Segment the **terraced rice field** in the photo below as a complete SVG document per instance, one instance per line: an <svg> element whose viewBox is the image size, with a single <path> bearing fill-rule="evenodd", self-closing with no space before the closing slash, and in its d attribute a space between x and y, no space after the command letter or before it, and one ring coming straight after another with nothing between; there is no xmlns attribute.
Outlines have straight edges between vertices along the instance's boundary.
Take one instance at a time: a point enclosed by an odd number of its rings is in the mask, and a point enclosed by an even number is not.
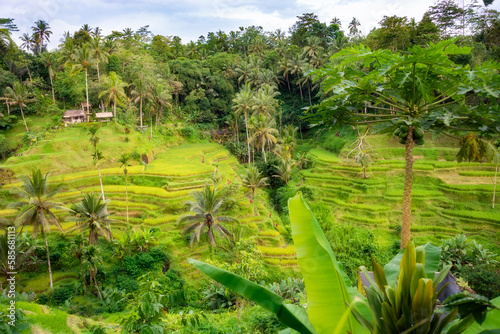
<svg viewBox="0 0 500 334"><path fill-rule="evenodd" d="M432 242L441 243L441 239L463 233L500 253L500 209L492 207L494 166L490 164L468 163L458 164L454 159L458 149L451 147L436 147L432 145L419 147L414 150L414 183L412 195L412 235L417 243ZM373 230L382 243L399 238L395 235L396 226L400 226L405 163L403 157L403 147L387 147L387 136L372 136L368 141L373 145L375 161L368 169L368 178L363 180L361 167L351 160L347 160L321 148L312 149L310 153L316 163L313 169L300 171L306 183L315 189L321 202L331 206L336 222L349 222ZM341 157L350 150L345 149L340 153Z"/></svg>

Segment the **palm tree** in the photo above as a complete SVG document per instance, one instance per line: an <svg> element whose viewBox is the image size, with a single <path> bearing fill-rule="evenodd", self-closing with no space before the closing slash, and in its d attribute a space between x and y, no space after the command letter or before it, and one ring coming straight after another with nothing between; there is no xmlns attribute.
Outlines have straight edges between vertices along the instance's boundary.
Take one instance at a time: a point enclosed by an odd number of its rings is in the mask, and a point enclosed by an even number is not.
<svg viewBox="0 0 500 334"><path fill-rule="evenodd" d="M257 213L255 207L255 194L257 189L264 187L268 185L268 178L263 176L263 174L259 171L257 167L253 166L250 166L246 169L244 174L240 175L242 181L242 185L252 191L252 200L254 203L254 211L257 216Z"/></svg>
<svg viewBox="0 0 500 334"><path fill-rule="evenodd" d="M45 242L51 292L53 292L53 284L49 249L47 239L47 232L49 234L51 223L61 230L62 229L56 217L52 211L54 209L63 209L59 203L52 202L52 198L63 188L61 183L54 188L49 190L48 173L43 176L39 168L33 171L31 176L22 174L19 178L23 184L21 188L17 187L12 190L12 193L22 197L20 201L14 203L13 206L18 207L22 207L15 220L23 225L33 225L33 234L36 235L40 229Z"/></svg>
<svg viewBox="0 0 500 334"><path fill-rule="evenodd" d="M35 22L35 26L32 27L34 38L37 45L40 43L40 48L35 51L43 52L43 42L45 41L49 42L50 40L49 38L52 33L51 28L47 22L43 20L39 20Z"/></svg>
<svg viewBox="0 0 500 334"><path fill-rule="evenodd" d="M40 54L40 57L43 63L44 63L48 70L51 85L53 102L55 105L55 99L53 81L54 75L55 77L54 67L57 67L58 57L53 51L52 53L47 51Z"/></svg>
<svg viewBox="0 0 500 334"><path fill-rule="evenodd" d="M81 48L76 50L74 61L72 64L73 66L73 70L79 71L84 70L85 72L86 94L87 110L88 113L89 108L88 85L88 68L93 65L94 61L91 54L91 50L88 44L83 44Z"/></svg>
<svg viewBox="0 0 500 334"><path fill-rule="evenodd" d="M109 54L104 48L101 38L98 36L96 36L91 40L90 45L91 49L91 53L95 60L96 64L98 80L99 84L100 82L100 62L107 62L107 61Z"/></svg>
<svg viewBox="0 0 500 334"><path fill-rule="evenodd" d="M78 223L77 228L83 230L89 230L89 245L97 245L99 234L109 240L110 240L111 230L104 225L109 222L109 215L107 212L107 207L109 200L102 201L102 194L96 195L93 192L85 194L81 202L78 203L71 206L70 213L68 220L73 221Z"/></svg>
<svg viewBox="0 0 500 334"><path fill-rule="evenodd" d="M25 85L24 85L19 82L15 82L12 87L7 87L5 90L5 97L7 98L10 105L15 105L19 106L25 127L27 132L29 132L29 129L27 125L23 110L23 107L27 107L26 103L36 101L36 98L30 98L31 94Z"/></svg>
<svg viewBox="0 0 500 334"><path fill-rule="evenodd" d="M125 187L126 193L126 213L127 225L129 222L128 199L128 172L127 167L131 166L130 165L129 163L131 159L131 158L130 154L123 153L120 157L118 161L120 164L120 168L121 166L124 170L125 179L126 185L125 183L126 189Z"/></svg>
<svg viewBox="0 0 500 334"><path fill-rule="evenodd" d="M195 242L199 242L202 235L206 233L211 247L216 247L214 231L217 231L220 235L228 240L232 237L232 233L227 230L221 223L239 222L236 218L229 216L218 216L224 205L226 199L214 186L212 190L208 183L202 191L197 191L192 193L194 200L185 202L191 212L195 215L184 215L178 219L178 224L183 224L187 222L191 222L184 230L184 234L188 234L192 233L190 241L191 248Z"/></svg>
<svg viewBox="0 0 500 334"><path fill-rule="evenodd" d="M124 87L127 87L128 85L122 81L118 75L114 72L110 72L108 76L104 80L104 86L106 89L99 94L99 99L103 96L107 96L106 105L110 105L109 104L112 100L113 102L114 119L116 123L116 107L117 103L121 104L123 100L127 98L126 93L125 95Z"/></svg>
<svg viewBox="0 0 500 334"><path fill-rule="evenodd" d="M29 33L25 33L20 37L19 37L21 40L22 41L21 48L27 51L27 52L31 52L33 50L33 46L34 42L33 37L28 34Z"/></svg>
<svg viewBox="0 0 500 334"><path fill-rule="evenodd" d="M96 278L97 272L99 268L103 261L99 253L99 249L93 245L85 246L82 253L82 265L85 270L89 273L90 279L90 284L93 281L96 288L99 296L102 301L102 296L97 283Z"/></svg>
<svg viewBox="0 0 500 334"><path fill-rule="evenodd" d="M265 150L266 144L269 148L273 145L276 144L277 140L276 136L280 133L274 128L275 122L274 120L266 118L263 114L259 114L256 118L254 133L250 139L250 142L254 143L257 148L261 148L264 158L264 159L267 164L267 159Z"/></svg>
<svg viewBox="0 0 500 334"><path fill-rule="evenodd" d="M310 59L316 57L317 55L323 48L320 44L321 44L321 41L319 37L316 36L306 37L306 45L303 49L303 51L302 55L305 56L309 57Z"/></svg>
<svg viewBox="0 0 500 334"><path fill-rule="evenodd" d="M297 83L299 86L301 97L301 99L303 99L303 95L301 86L300 81L300 76L303 71L304 71L305 63L304 59L302 58L300 54L296 54L295 58L291 59L292 67L291 74L296 74L297 76L298 81Z"/></svg>
<svg viewBox="0 0 500 334"><path fill-rule="evenodd" d="M253 107L253 93L250 84L245 84L240 91L236 95L233 101L236 104L232 107L237 115L243 113L245 120L245 124L247 141L248 155L248 162L250 163L251 154L250 153L250 145L248 128L248 124L249 114Z"/></svg>
<svg viewBox="0 0 500 334"><path fill-rule="evenodd" d="M284 74L282 74L287 83L289 91L291 90L290 86L289 77L289 73L291 73L292 69L292 65L289 59L285 57L281 59L279 65L279 70Z"/></svg>
<svg viewBox="0 0 500 334"><path fill-rule="evenodd" d="M349 24L349 29L350 35L354 36L358 34L359 33L359 29L358 28L360 25L360 21L354 17L353 17L352 21Z"/></svg>
<svg viewBox="0 0 500 334"><path fill-rule="evenodd" d="M148 85L145 83L142 75L139 76L139 77L134 83L135 88L131 93L132 96L135 96L134 103L140 103L140 126L142 129L143 125L143 115L142 111L143 103L144 98L150 96L148 89Z"/></svg>
<svg viewBox="0 0 500 334"><path fill-rule="evenodd" d="M276 170L277 174L272 176L277 177L278 177L285 182L286 186L291 178L293 172L293 168L297 165L292 160L282 159L280 165L276 166Z"/></svg>
<svg viewBox="0 0 500 334"><path fill-rule="evenodd" d="M160 83L155 84L157 85L152 86L151 90L150 95L154 109L155 117L156 115L155 128L158 125L159 119L162 115L163 107L172 108L172 103L171 105L172 98L171 91L171 87L169 86L166 87Z"/></svg>

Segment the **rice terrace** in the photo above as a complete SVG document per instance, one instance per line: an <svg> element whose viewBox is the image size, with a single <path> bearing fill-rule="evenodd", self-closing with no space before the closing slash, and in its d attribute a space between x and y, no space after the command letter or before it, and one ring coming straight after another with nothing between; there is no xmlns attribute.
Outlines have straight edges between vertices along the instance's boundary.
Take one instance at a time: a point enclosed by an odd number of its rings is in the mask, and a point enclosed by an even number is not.
<svg viewBox="0 0 500 334"><path fill-rule="evenodd" d="M106 5L93 18L78 20L94 6L82 3L81 12L72 17L64 5L57 5L55 17L41 13L38 21L29 23L7 4L0 20L0 333L214 333L352 333L497 333L500 329L500 208L496 194L500 154L500 4L496 1L472 2L447 0L409 5L370 24L360 0L349 5L290 3L284 11L272 10L278 4L197 3L198 11L183 3L170 8L157 3ZM160 24L175 17L179 27ZM247 15L240 25L233 22L240 15ZM194 24L190 15L203 18Z"/></svg>

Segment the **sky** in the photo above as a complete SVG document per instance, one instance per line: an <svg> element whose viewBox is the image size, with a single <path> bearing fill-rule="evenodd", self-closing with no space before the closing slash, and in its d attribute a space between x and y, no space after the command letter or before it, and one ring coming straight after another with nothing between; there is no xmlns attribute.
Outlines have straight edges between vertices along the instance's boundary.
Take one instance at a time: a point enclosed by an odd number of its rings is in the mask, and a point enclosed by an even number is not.
<svg viewBox="0 0 500 334"><path fill-rule="evenodd" d="M281 1L273 0L174 0L52 0L13 0L0 3L0 17L12 18L20 30L12 35L19 46L22 33L30 33L34 22L40 19L47 21L53 33L50 38L49 49L56 48L65 31L75 32L84 24L89 24L91 28L100 27L105 35L131 27L134 31L143 26L149 25L149 29L154 35L177 36L181 37L183 43L187 43L191 40L195 41L202 35L220 30L227 32L252 25L262 26L265 31L274 31L279 28L286 32L297 20L297 16L312 12L318 15L321 22L329 23L334 16L341 20L343 29L347 31L349 22L355 17L361 22L361 32L365 35L379 23L384 15L390 16L397 15L420 20L427 9L434 4L435 0L307 0ZM497 0L489 7L500 11L500 0Z"/></svg>

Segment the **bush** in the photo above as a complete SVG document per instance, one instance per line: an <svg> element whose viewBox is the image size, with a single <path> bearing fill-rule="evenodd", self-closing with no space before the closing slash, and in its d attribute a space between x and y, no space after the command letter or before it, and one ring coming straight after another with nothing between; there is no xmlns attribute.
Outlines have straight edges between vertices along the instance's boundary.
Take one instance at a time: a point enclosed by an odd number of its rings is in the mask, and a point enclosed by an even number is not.
<svg viewBox="0 0 500 334"><path fill-rule="evenodd" d="M468 283L471 288L477 293L482 295L490 299L497 298L495 297L500 296L500 276L494 271L493 271L489 265L484 264L474 267L465 267L461 273L461 277L465 279Z"/></svg>
<svg viewBox="0 0 500 334"><path fill-rule="evenodd" d="M73 294L74 294L76 290L74 285L72 284L64 284L59 287L54 288L54 292L53 292L51 300L53 304L57 305L61 305L65 303L66 300L70 299Z"/></svg>

